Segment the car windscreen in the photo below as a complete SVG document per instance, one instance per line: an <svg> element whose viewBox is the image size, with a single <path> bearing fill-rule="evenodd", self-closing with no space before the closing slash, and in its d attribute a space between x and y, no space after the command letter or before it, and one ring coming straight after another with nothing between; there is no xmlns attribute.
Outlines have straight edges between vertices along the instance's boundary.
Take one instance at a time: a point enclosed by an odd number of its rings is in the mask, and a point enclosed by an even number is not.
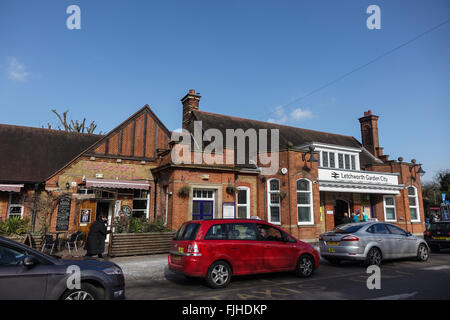
<svg viewBox="0 0 450 320"><path fill-rule="evenodd" d="M191 240L195 240L196 235L199 229L200 225L199 223L184 223L179 229L176 233L173 239L174 240L180 241Z"/></svg>
<svg viewBox="0 0 450 320"><path fill-rule="evenodd" d="M363 226L364 225L359 225L345 224L347 225L342 225L337 227L332 231L336 233L341 233L345 234L354 233L360 230Z"/></svg>
<svg viewBox="0 0 450 320"><path fill-rule="evenodd" d="M437 231L445 233L450 233L450 223L431 223L429 227L429 231L433 232L437 232Z"/></svg>

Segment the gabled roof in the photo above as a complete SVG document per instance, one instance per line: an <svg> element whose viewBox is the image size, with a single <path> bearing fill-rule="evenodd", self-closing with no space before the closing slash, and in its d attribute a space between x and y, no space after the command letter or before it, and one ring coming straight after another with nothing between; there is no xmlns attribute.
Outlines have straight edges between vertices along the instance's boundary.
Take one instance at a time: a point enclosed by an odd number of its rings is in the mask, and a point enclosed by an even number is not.
<svg viewBox="0 0 450 320"><path fill-rule="evenodd" d="M128 159L132 160L155 161L157 158L157 153L158 149L167 149L169 140L171 133L157 117L147 104L135 113L116 127L89 146L82 150L70 160L53 172L47 178L51 178L82 157L91 156L98 157Z"/></svg>
<svg viewBox="0 0 450 320"><path fill-rule="evenodd" d="M0 182L41 183L51 174L63 166L84 150L100 139L101 135L88 134L40 128L28 127L0 124Z"/></svg>
<svg viewBox="0 0 450 320"><path fill-rule="evenodd" d="M353 137L342 135L317 131L295 127L260 121L229 116L196 110L191 111L195 120L202 121L203 130L214 128L220 130L225 135L225 129L242 129L245 131L250 128L257 129L266 129L269 131L272 129L279 129L279 146L280 150L286 147L289 141L295 146L316 142L356 148L361 148L361 143Z"/></svg>

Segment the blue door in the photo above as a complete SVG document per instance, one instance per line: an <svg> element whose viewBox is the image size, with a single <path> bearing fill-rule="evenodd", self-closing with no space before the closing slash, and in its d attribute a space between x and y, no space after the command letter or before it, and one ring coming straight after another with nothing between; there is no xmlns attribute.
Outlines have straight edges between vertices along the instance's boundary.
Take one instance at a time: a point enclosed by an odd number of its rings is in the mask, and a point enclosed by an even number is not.
<svg viewBox="0 0 450 320"><path fill-rule="evenodd" d="M213 201L207 200L193 200L193 212L192 216L193 220L204 220L213 219Z"/></svg>

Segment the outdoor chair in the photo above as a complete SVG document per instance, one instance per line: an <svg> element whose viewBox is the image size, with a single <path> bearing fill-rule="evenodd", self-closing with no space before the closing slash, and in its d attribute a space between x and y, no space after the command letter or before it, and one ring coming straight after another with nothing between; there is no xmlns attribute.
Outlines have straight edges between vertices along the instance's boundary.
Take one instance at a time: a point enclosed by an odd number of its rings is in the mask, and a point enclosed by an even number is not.
<svg viewBox="0 0 450 320"><path fill-rule="evenodd" d="M68 238L67 239L65 246L68 248L70 254L72 246L75 250L76 251L78 251L77 245L77 241L80 234L80 232L78 232L70 234Z"/></svg>
<svg viewBox="0 0 450 320"><path fill-rule="evenodd" d="M55 249L56 244L56 240L54 239L52 235L48 234L43 236L45 237L44 238L42 247L41 252L45 252L43 251L47 248L48 250L50 247L50 255L52 254L54 249Z"/></svg>

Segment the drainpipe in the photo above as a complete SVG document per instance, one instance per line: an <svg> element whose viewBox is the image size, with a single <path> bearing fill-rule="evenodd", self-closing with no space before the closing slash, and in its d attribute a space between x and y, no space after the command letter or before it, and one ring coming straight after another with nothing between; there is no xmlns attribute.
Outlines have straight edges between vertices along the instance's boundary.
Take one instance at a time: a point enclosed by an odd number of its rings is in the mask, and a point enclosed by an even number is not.
<svg viewBox="0 0 450 320"><path fill-rule="evenodd" d="M39 184L36 183L34 186L33 204L32 222L32 232L36 231L35 230L36 212L36 211L37 193L39 185Z"/></svg>
<svg viewBox="0 0 450 320"><path fill-rule="evenodd" d="M157 185L158 179L155 175L154 182L154 222L156 222L157 205Z"/></svg>

